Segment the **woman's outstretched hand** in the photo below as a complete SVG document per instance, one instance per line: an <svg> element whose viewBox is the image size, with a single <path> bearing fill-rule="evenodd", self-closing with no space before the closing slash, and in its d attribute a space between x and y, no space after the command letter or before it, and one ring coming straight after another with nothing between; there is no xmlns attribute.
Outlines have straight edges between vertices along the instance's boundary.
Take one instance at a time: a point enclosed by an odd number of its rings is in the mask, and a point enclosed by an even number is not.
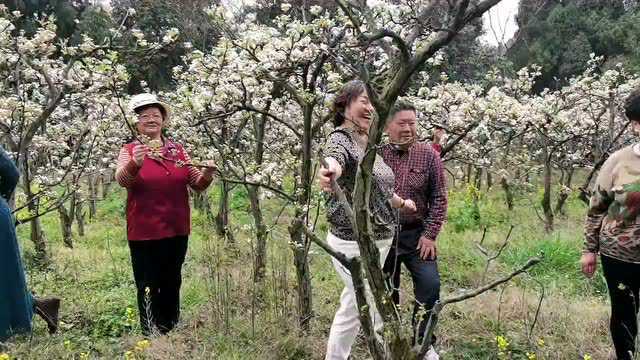
<svg viewBox="0 0 640 360"><path fill-rule="evenodd" d="M580 262L582 271L586 277L591 278L595 272L597 267L597 254L592 252L586 252L582 254Z"/></svg>
<svg viewBox="0 0 640 360"><path fill-rule="evenodd" d="M330 158L325 158L327 167L323 166L319 169L318 177L319 184L323 192L333 193L334 191L331 184L332 179L337 179L341 174L341 168L339 164L334 159Z"/></svg>

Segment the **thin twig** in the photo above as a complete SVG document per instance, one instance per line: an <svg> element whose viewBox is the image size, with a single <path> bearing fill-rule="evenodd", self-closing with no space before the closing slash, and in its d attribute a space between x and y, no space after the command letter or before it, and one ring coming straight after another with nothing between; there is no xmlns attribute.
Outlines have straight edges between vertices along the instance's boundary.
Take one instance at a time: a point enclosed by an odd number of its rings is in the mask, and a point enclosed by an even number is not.
<svg viewBox="0 0 640 360"><path fill-rule="evenodd" d="M436 301L436 302L432 309L423 340L423 344L419 345L417 350L418 354L417 358L422 359L425 355L432 344L432 337L440 314L445 306L451 304L459 302L476 297L500 285L509 281L518 275L525 272L530 268L542 261L542 253L541 255L531 258L523 265L511 273L501 278L473 290L468 291L461 294Z"/></svg>

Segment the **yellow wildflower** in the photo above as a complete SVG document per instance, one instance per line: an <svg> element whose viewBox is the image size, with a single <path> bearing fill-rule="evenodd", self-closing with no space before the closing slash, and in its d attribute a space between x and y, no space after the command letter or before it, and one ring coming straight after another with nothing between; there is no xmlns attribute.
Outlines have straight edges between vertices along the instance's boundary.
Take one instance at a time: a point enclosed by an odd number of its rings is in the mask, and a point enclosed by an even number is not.
<svg viewBox="0 0 640 360"><path fill-rule="evenodd" d="M509 343L505 337L501 335L500 335L496 337L496 340L498 348L501 351L505 351L508 349Z"/></svg>
<svg viewBox="0 0 640 360"><path fill-rule="evenodd" d="M543 345L544 347L545 343L543 339L541 338L539 339L538 340L538 346L542 347Z"/></svg>
<svg viewBox="0 0 640 360"><path fill-rule="evenodd" d="M536 354L535 353L531 353L527 352L526 353L527 360L536 360L537 358Z"/></svg>
<svg viewBox="0 0 640 360"><path fill-rule="evenodd" d="M133 351L126 351L124 355L125 360L135 360L136 358L136 357Z"/></svg>
<svg viewBox="0 0 640 360"><path fill-rule="evenodd" d="M129 307L127 307L125 313L125 324L128 326L132 327L136 325L137 321L135 311L133 308Z"/></svg>
<svg viewBox="0 0 640 360"><path fill-rule="evenodd" d="M135 347L135 351L137 352L141 352L145 351L149 346L150 348L150 344L149 340L141 340L139 341L138 341Z"/></svg>
<svg viewBox="0 0 640 360"><path fill-rule="evenodd" d="M80 360L88 360L89 358L89 353L87 352L84 352L80 353L80 357L79 355Z"/></svg>
<svg viewBox="0 0 640 360"><path fill-rule="evenodd" d="M148 348L150 345L150 341L145 339L138 342L137 345L144 349Z"/></svg>
<svg viewBox="0 0 640 360"><path fill-rule="evenodd" d="M64 348L68 351L72 351L73 347L71 340L65 340L63 343Z"/></svg>
<svg viewBox="0 0 640 360"><path fill-rule="evenodd" d="M585 354L583 357L583 360L592 360L592 358L589 354Z"/></svg>
<svg viewBox="0 0 640 360"><path fill-rule="evenodd" d="M10 358L9 354L5 353L1 353L0 356L0 360L10 360Z"/></svg>

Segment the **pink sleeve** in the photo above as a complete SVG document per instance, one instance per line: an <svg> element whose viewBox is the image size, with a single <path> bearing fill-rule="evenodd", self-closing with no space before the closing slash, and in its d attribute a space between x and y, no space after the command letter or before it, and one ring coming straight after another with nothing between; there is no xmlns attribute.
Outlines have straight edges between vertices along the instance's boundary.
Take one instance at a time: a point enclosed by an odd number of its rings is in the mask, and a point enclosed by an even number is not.
<svg viewBox="0 0 640 360"><path fill-rule="evenodd" d="M139 168L131 156L126 146L124 146L120 151L117 162L116 179L121 186L127 188L131 187L135 183L135 179L138 173Z"/></svg>
<svg viewBox="0 0 640 360"><path fill-rule="evenodd" d="M193 166L188 166L189 174L189 184L192 189L198 192L204 191L211 183L213 179L204 177L199 169ZM181 146L181 150L187 163L191 163L191 159L185 150Z"/></svg>

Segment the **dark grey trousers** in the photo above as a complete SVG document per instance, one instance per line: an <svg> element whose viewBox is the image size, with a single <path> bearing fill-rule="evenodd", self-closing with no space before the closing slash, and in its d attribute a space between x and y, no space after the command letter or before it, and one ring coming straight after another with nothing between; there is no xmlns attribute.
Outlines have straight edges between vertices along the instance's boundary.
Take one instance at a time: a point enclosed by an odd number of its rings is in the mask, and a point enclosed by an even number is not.
<svg viewBox="0 0 640 360"><path fill-rule="evenodd" d="M419 227L414 229L406 230L401 231L395 239L387 258L383 269L388 278L388 282L389 286L392 290L392 298L395 304L399 304L399 292L402 264L408 269L413 281L415 301L412 320L414 328L414 335L417 326L418 334L417 342L422 340L430 313L435 303L439 299L440 289L440 279L436 259L430 259L424 260L420 258L419 252L416 248L423 229ZM432 342L435 343L435 335Z"/></svg>

